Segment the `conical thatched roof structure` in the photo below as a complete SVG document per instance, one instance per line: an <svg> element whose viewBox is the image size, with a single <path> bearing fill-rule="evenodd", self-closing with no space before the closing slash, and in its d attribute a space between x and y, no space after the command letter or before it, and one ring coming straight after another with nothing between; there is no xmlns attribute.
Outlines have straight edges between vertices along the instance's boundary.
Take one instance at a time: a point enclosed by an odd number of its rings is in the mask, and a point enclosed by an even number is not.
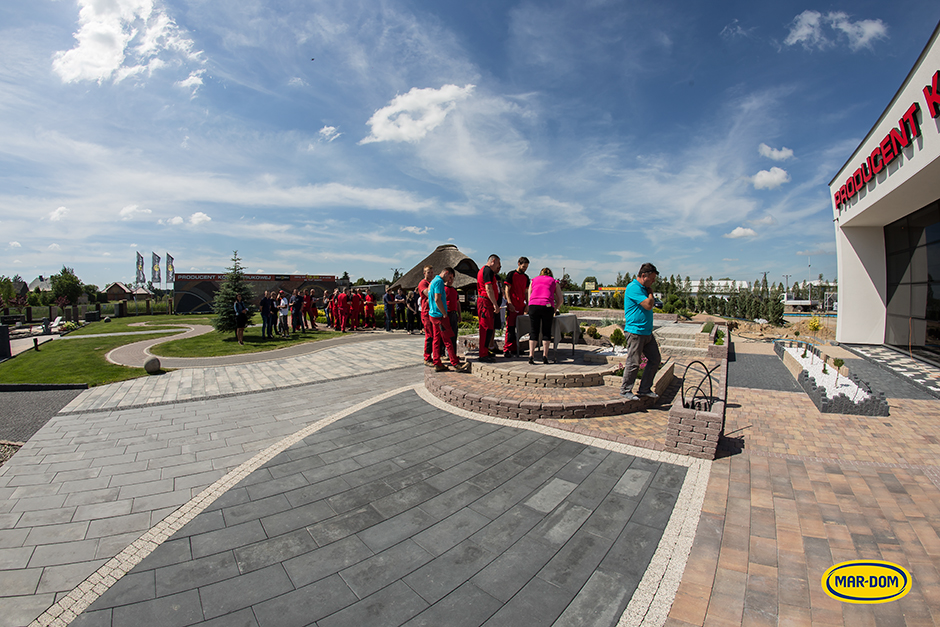
<svg viewBox="0 0 940 627"><path fill-rule="evenodd" d="M402 276L392 287L396 289L401 287L408 291L415 289L423 277L423 267L429 265L433 267L435 275L440 273L444 268L449 266L454 268L456 272L453 286L459 291L476 285L479 267L473 260L462 253L452 244L446 244L437 247L431 254Z"/></svg>

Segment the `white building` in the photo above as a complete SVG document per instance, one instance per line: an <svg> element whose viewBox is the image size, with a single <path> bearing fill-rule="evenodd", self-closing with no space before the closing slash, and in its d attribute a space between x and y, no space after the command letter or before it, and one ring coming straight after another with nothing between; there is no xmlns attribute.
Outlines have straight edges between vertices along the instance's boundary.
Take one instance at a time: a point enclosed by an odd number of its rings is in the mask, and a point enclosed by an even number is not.
<svg viewBox="0 0 940 627"><path fill-rule="evenodd" d="M923 52L875 125L829 185L835 221L838 260L839 310L837 341L851 343L925 346L940 344L940 201L940 24Z"/></svg>

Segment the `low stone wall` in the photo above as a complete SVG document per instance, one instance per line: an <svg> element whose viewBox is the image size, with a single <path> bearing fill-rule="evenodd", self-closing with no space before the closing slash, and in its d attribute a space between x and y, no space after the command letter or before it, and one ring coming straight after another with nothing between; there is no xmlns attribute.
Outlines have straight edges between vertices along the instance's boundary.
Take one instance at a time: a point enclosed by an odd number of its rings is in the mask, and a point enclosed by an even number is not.
<svg viewBox="0 0 940 627"><path fill-rule="evenodd" d="M715 459L719 438L723 432L727 391L728 361L726 357L714 374L714 388L715 398L709 411L704 411L683 407L681 394L677 397L670 409L664 450L704 459Z"/></svg>
<svg viewBox="0 0 940 627"><path fill-rule="evenodd" d="M544 419L583 419L596 417L620 415L639 410L647 406L648 400L633 401L619 400L570 402L548 401L521 401L480 394L464 390L458 386L447 383L447 378L439 375L429 368L425 371L425 386L428 391L450 405L486 415L513 420L533 421Z"/></svg>
<svg viewBox="0 0 940 627"><path fill-rule="evenodd" d="M666 361L655 374L652 389L657 395L662 395L672 382L674 377L674 364L668 357ZM623 379L621 375L607 375L603 377L604 386L620 388Z"/></svg>
<svg viewBox="0 0 940 627"><path fill-rule="evenodd" d="M502 363L499 368L489 364L474 362L473 367L473 375L481 379L504 385L509 385L525 387L559 388L591 387L604 385L604 376L612 372L617 368L613 367L591 373L564 373L550 374L535 372L526 372L509 369Z"/></svg>

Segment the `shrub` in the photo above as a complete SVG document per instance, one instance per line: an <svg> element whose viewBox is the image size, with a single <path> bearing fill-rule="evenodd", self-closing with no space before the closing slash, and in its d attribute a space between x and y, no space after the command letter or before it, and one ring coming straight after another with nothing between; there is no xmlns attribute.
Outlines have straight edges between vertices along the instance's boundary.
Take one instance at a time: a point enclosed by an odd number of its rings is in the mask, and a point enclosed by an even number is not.
<svg viewBox="0 0 940 627"><path fill-rule="evenodd" d="M703 326L702 331L704 333L710 333L714 327L714 323L713 321L709 321Z"/></svg>
<svg viewBox="0 0 940 627"><path fill-rule="evenodd" d="M720 341L723 345L723 340L725 335L723 331L719 329L716 333L716 344L719 344Z"/></svg>
<svg viewBox="0 0 940 627"><path fill-rule="evenodd" d="M840 369L844 364L845 363L843 359L838 358L834 358L832 361L833 365L838 369Z"/></svg>
<svg viewBox="0 0 940 627"><path fill-rule="evenodd" d="M610 338L611 343L616 346L624 346L626 342L626 337L624 333L618 328L611 333Z"/></svg>
<svg viewBox="0 0 940 627"><path fill-rule="evenodd" d="M594 339L600 339L600 335L596 327L592 325L587 328L585 334Z"/></svg>
<svg viewBox="0 0 940 627"><path fill-rule="evenodd" d="M813 316L807 321L807 326L811 331L816 332L821 328L821 322L818 316Z"/></svg>

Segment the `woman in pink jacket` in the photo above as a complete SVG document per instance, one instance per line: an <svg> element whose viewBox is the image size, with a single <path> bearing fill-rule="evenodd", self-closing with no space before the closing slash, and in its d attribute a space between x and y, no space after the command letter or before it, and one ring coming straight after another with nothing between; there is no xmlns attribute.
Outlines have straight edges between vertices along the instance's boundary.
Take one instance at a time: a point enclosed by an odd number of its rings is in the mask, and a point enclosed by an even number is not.
<svg viewBox="0 0 940 627"><path fill-rule="evenodd" d="M563 298L560 283L553 278L552 271L548 268L543 268L538 276L533 279L530 284L528 298L528 312L531 323L529 349L529 363L534 365L534 351L538 344L541 335L543 346L543 363L549 364L548 354L552 331L553 318L556 310L562 302Z"/></svg>

